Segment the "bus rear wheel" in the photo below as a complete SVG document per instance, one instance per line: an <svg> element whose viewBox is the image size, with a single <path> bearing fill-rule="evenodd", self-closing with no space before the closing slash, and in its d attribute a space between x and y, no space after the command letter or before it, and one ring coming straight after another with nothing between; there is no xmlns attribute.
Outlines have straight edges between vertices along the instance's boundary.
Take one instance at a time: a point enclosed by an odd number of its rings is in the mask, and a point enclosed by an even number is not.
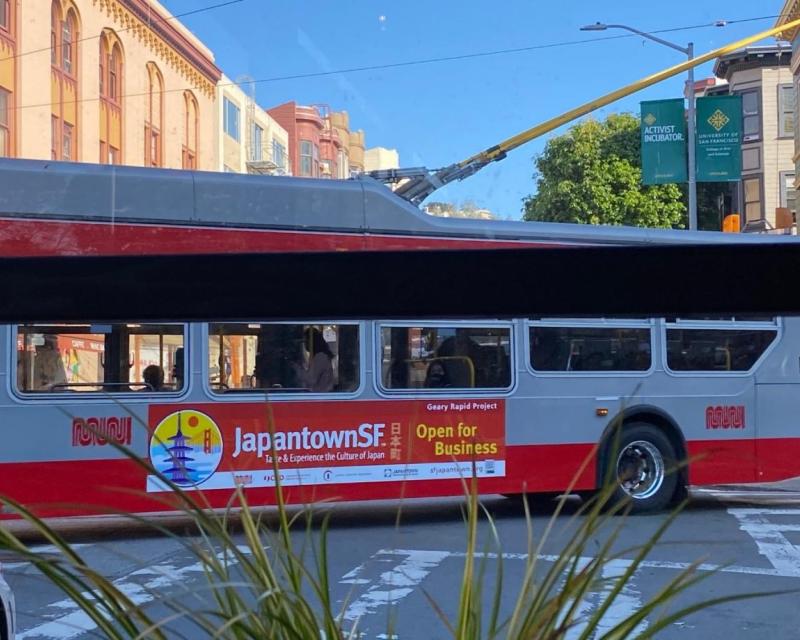
<svg viewBox="0 0 800 640"><path fill-rule="evenodd" d="M667 436L657 427L644 423L634 423L625 427L616 447L612 443L605 457L604 478L608 478L615 483L615 489L612 495L611 505L623 500L629 500L633 513L645 513L663 510L669 506L676 492L678 481L675 449Z"/></svg>

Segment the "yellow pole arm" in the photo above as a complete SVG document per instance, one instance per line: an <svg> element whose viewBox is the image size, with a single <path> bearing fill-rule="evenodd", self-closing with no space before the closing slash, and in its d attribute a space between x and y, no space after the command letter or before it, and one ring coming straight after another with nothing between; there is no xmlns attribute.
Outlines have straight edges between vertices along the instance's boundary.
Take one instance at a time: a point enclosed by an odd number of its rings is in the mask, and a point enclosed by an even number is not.
<svg viewBox="0 0 800 640"><path fill-rule="evenodd" d="M629 95L709 61L764 39L800 26L800 18L782 25L742 39L652 75L591 101L505 140L497 145L472 156L456 165L464 168L473 163L486 163L503 156L507 152L580 117Z"/></svg>

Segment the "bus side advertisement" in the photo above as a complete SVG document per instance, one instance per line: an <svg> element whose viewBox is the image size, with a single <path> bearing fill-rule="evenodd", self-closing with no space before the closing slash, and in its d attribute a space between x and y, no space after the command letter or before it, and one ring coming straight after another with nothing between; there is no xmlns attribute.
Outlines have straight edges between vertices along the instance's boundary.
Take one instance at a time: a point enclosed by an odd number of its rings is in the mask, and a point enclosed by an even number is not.
<svg viewBox="0 0 800 640"><path fill-rule="evenodd" d="M469 478L474 473L479 477L502 477L506 476L505 405L502 399L460 399L278 403L214 403L150 405L149 414L150 434L149 459L157 473L183 489L232 489L238 486L274 487L277 479L283 486L292 486ZM149 475L146 486L148 492L169 491L169 485L156 475Z"/></svg>

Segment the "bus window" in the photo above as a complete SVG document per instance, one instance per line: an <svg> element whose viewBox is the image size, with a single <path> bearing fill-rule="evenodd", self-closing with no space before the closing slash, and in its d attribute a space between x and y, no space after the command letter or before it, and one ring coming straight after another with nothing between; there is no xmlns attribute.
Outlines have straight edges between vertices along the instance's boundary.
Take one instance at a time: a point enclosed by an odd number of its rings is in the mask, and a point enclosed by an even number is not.
<svg viewBox="0 0 800 640"><path fill-rule="evenodd" d="M533 370L543 372L625 372L646 371L650 369L652 360L650 328L571 326L544 326L534 325L529 328L530 344L530 360Z"/></svg>
<svg viewBox="0 0 800 640"><path fill-rule="evenodd" d="M321 325L313 324L215 323L209 325L209 354L208 371L210 388L217 393L262 391L320 393L353 392L358 388L360 380L359 367L359 327L354 324Z"/></svg>
<svg viewBox="0 0 800 640"><path fill-rule="evenodd" d="M482 327L477 328L444 326L410 327L392 327L382 326L381 331L381 376L382 386L387 389L419 390L448 388L459 389L505 389L511 386L510 343L510 328Z"/></svg>
<svg viewBox="0 0 800 640"><path fill-rule="evenodd" d="M183 325L127 324L32 324L18 326L16 352L16 389L24 393L53 392L129 392L136 391L159 392L180 390L182 383L178 384L173 375L176 364L176 354L181 350L185 341Z"/></svg>
<svg viewBox="0 0 800 640"><path fill-rule="evenodd" d="M729 322L766 323L770 324L774 326L775 322L775 318L767 316L746 315L730 316L726 316L703 314L687 314L677 318L666 317L666 323L671 324L685 322L691 323L700 321L711 322L721 322L725 323Z"/></svg>
<svg viewBox="0 0 800 640"><path fill-rule="evenodd" d="M667 367L673 371L734 372L742 372L750 370L777 336L777 329L733 329L667 328L666 334L667 342Z"/></svg>

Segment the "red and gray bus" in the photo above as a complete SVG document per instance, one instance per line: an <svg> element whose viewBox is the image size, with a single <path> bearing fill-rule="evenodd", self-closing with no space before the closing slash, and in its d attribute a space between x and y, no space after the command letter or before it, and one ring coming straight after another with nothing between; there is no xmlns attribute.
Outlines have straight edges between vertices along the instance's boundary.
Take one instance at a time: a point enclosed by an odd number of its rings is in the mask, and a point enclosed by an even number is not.
<svg viewBox="0 0 800 640"><path fill-rule="evenodd" d="M799 475L800 438L792 420L800 408L800 319L788 317L565 318L561 317L323 320L228 322L223 318L205 322L44 322L0 326L0 414L5 435L0 453L0 492L36 507L47 516L89 514L105 507L137 512L161 511L170 484L202 492L212 507L225 507L235 487L244 486L252 504L273 504L278 481L290 502L449 496L463 493L463 478L475 472L481 494L591 492L608 474L639 511L661 509L691 486L777 481ZM367 177L337 181L5 160L0 161L0 253L5 256L122 255L199 253L457 249L795 241L717 233L434 218ZM113 445L123 445L158 471L149 473Z"/></svg>

